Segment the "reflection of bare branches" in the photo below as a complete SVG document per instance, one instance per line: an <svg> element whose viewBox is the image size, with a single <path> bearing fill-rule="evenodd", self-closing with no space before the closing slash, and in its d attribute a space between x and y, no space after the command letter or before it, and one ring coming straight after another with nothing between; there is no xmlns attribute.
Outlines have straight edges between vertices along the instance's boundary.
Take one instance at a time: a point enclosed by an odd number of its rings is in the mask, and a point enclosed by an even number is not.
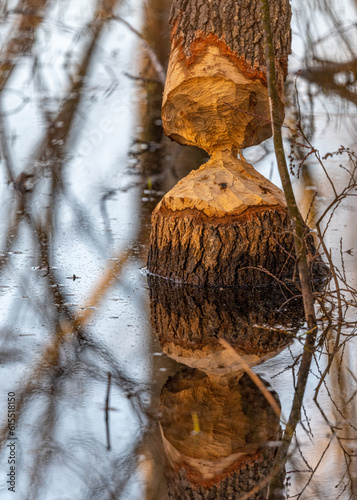
<svg viewBox="0 0 357 500"><path fill-rule="evenodd" d="M273 474L270 485L271 491L273 496L270 498L274 498L274 491L279 487L279 476L278 471L285 465L287 458L289 449L298 424L301 418L301 411L306 385L315 348L315 343L317 330L315 327L312 331L307 332L303 354L301 358L293 402L290 414L284 433L281 446L279 447L275 462L274 468L277 472Z"/></svg>
<svg viewBox="0 0 357 500"><path fill-rule="evenodd" d="M298 499L300 498L311 482L314 476L325 456L330 447L333 437L331 436L325 448L321 454L319 459L316 465L312 470L310 466L308 466L308 467L310 474L309 478L306 482L305 486L303 488L296 497Z"/></svg>
<svg viewBox="0 0 357 500"><path fill-rule="evenodd" d="M85 227L86 231L82 235L89 240L92 245L102 254L106 252L107 248L106 242L103 242L95 227L91 218L87 211L86 207L81 204L73 195L68 185L62 185L61 187L62 193L65 197L72 209L75 216L78 227Z"/></svg>
<svg viewBox="0 0 357 500"><path fill-rule="evenodd" d="M354 54L353 49L352 49L350 40L346 34L346 30L344 30L342 24L339 19L339 17L335 9L335 5L328 0L318 0L318 2L321 6L324 11L329 17L331 20L333 25L338 33L340 38L345 46L345 48L353 58Z"/></svg>
<svg viewBox="0 0 357 500"><path fill-rule="evenodd" d="M124 75L130 79L136 81L142 82L143 84L154 83L162 85L160 84L162 84L160 80L153 78L146 78L142 76L140 76L132 75L126 72L124 72Z"/></svg>
<svg viewBox="0 0 357 500"><path fill-rule="evenodd" d="M40 439L43 444L41 452L36 454L34 458L32 479L27 498L30 500L34 500L40 498L39 491L43 485L45 480L44 475L38 472L45 468L51 456L57 455L58 451L55 446L54 439L55 424L57 419L57 399L59 390L60 380L57 375L56 370L48 380L48 388L43 398L46 406L43 409L43 419L40 424L36 425L34 430L35 438Z"/></svg>
<svg viewBox="0 0 357 500"><path fill-rule="evenodd" d="M8 224L7 231L5 236L3 250L2 255L0 255L0 273L7 263L9 259L9 253L11 250L18 237L20 225L22 220L23 212L24 208L23 197L18 195L14 197L14 201L13 199L15 205L12 211L12 221ZM11 216L9 214L9 219Z"/></svg>
<svg viewBox="0 0 357 500"><path fill-rule="evenodd" d="M334 63L328 62L319 66L307 68L300 71L300 75L306 80L319 86L323 92L333 93L357 105L357 94L355 89L352 87L356 85L356 75L357 59L354 59L346 63ZM345 82L341 83L338 83L338 77L343 78Z"/></svg>
<svg viewBox="0 0 357 500"><path fill-rule="evenodd" d="M47 375L56 370L60 360L60 354L66 344L71 343L71 339L77 334L83 339L85 323L89 320L107 292L110 286L117 278L126 262L130 252L125 252L117 258L111 259L109 268L94 291L86 306L75 316L68 310L60 289L56 286L57 282L53 275L52 271L48 273L50 289L54 296L55 303L58 307L58 322L54 339L45 349L37 365L33 370L28 382L18 394L17 407L18 412L22 413L32 394L40 388ZM47 136L40 147L37 157L42 163L50 159L56 163L50 165L54 168L52 185L54 195L61 186L60 178L62 161L66 142L75 113L79 103L84 77L87 71L97 40L105 23L111 16L111 9L117 0L105 1L102 5L100 1L92 28L93 36L79 70L78 77L74 79L74 83L69 94L69 98L65 100L58 115L50 126ZM111 354L100 348L101 355L106 357L110 364L113 380L121 385L123 390L133 396L132 403L136 406L135 400L140 394L140 387L134 389L136 384L130 381L124 373L117 367L117 363ZM29 220L37 236L40 248L41 258L49 262L49 243L53 225L52 215L50 210L44 227L38 223L30 216ZM98 350L97 344L90 342L90 338L86 335L86 347ZM6 437L6 428L2 428L0 441ZM35 168L34 173L38 175L42 170L41 163L39 168ZM62 123L63 127L55 127L56 123Z"/></svg>
<svg viewBox="0 0 357 500"><path fill-rule="evenodd" d="M332 33L330 28L327 36L320 37L316 37L313 29L311 25L314 21L314 16L304 18L304 15L312 9L315 11L317 5L310 5L308 9L302 9L302 19L305 24L307 36L306 45L306 67L299 72L303 78L309 82L317 85L322 92L329 94L331 93L337 95L350 102L357 104L356 71L357 58L354 48L355 44L349 32L354 33L356 24L352 22L348 24L340 19L339 13L334 3L327 0L318 0L317 3L323 13L326 26L328 22L333 26ZM345 58L344 62L331 61L330 57L329 44L332 35L335 39L335 44L340 46L339 51L339 59ZM320 33L317 28L316 33ZM327 48L324 47L325 42Z"/></svg>
<svg viewBox="0 0 357 500"><path fill-rule="evenodd" d="M109 416L109 409L110 411L109 402L110 393L111 379L111 374L112 373L108 372L108 380L106 397L105 406L105 419L106 427L107 445L107 449L109 450L111 449L110 440Z"/></svg>
<svg viewBox="0 0 357 500"><path fill-rule="evenodd" d="M220 339L219 342L223 347L229 351L232 355L238 359L238 362L243 370L247 373L253 382L261 392L268 402L272 408L278 418L280 419L281 413L280 407L271 393L266 387L262 380L258 377L244 360L229 344L225 339Z"/></svg>
<svg viewBox="0 0 357 500"><path fill-rule="evenodd" d="M118 0L98 0L98 5L92 26L92 38L81 64L78 75L75 79L69 96L64 102L56 119L50 127L47 135L39 149L38 158L42 162L49 159L55 160L52 185L55 189L53 195L61 184L60 180L61 162L57 162L63 158L65 144L69 134L74 115L79 103L84 77L86 73L99 36L106 22L112 15L111 11ZM41 387L44 375L58 365L62 345L74 334L82 330L86 321L91 317L93 310L85 307L77 317L73 317L65 306L58 287L52 285L51 289L55 295L56 301L60 301L60 311L65 312L65 318L60 316L53 342L46 347L41 358L34 369L29 381L21 391L18 401L18 411L20 412L27 399L37 388ZM41 257L49 263L48 244L52 230L52 215L49 211L44 229L29 216L29 220L35 230L41 251ZM126 260L128 255L117 258L104 278L113 282ZM104 282L95 291L87 307L91 308L98 305L108 287L108 281ZM1 428L0 443L6 438L6 428ZM55 127L58 122L62 123L64 127ZM9 238L9 247L13 242L14 238ZM49 278L53 283L52 273L49 273ZM11 234L17 234L12 226ZM41 173L36 168L34 174ZM18 217L17 228L20 222L20 217ZM26 204L30 203L28 198Z"/></svg>
<svg viewBox="0 0 357 500"><path fill-rule="evenodd" d="M30 52L34 41L35 30L42 21L43 19L43 11L47 4L48 0L24 0L21 4L20 13L18 13L18 19L13 29L12 35L5 49L1 54L0 73L0 91L2 91L14 68L19 54L25 54Z"/></svg>
<svg viewBox="0 0 357 500"><path fill-rule="evenodd" d="M112 235L110 221L106 205L106 202L111 198L116 195L116 190L112 189L108 189L107 192L102 195L100 202L100 207L104 224L107 232L108 239L112 240Z"/></svg>
<svg viewBox="0 0 357 500"><path fill-rule="evenodd" d="M1 110L1 103L0 105L0 145L2 156L4 162L7 175L8 183L12 183L14 180L14 171L15 171L12 160L10 149L8 145L5 127L5 123L2 111Z"/></svg>
<svg viewBox="0 0 357 500"><path fill-rule="evenodd" d="M36 293L31 289L27 303L34 310L41 308L42 315L52 335L20 384L16 394L16 408L19 420L31 424L33 410L40 400L41 416L45 421L44 426L34 426L34 439L40 431L43 444L43 452L33 446L35 457L29 471L33 479L32 484L26 494L29 498L40 498L43 494L46 471L55 464L61 463L65 468L69 467L88 488L86 498L109 498L114 500L125 494L125 490L137 471L137 454L147 422L145 397L151 386L147 383L141 383L134 379L129 370L122 368L117 356L105 343L90 334L88 324L102 305L111 286L117 282L130 257L137 259L139 252L145 252L144 245L121 252L108 261L107 268L100 272L99 282L82 308L75 309L67 303L65 290L53 264L53 256L57 249L55 245L61 236L56 230L56 219L61 216L58 201L64 199L76 208L77 221L89 221L89 216L69 192L63 170L66 157L70 153L68 144L73 135L71 128L80 105L88 69L94 59L93 54L107 21L113 17L112 9L120 0L99 0L97 10L89 27L86 31L87 43L81 58L79 69L73 77L71 86L57 113L46 114L45 106L42 106L48 128L28 164L19 175L8 176L13 183L13 198L19 201L14 213L15 223L11 224L11 213L9 217L6 245L1 247L5 254L0 263L0 268L7 263L7 254L22 235L19 229L24 228L25 238L29 227L35 250L35 257L38 262L46 262L46 274L38 282L43 287L47 300L43 305L36 298ZM128 406L139 426L132 437L132 445L115 456L115 436L111 436L111 453L107 453L102 443L85 431L75 442L80 451L93 458L94 463L71 452L73 443L68 446L55 442L54 429L64 395L68 398L68 391L63 392L63 385L82 374L86 385L92 380L104 386L107 372L111 373L111 400L115 391L128 402ZM90 221L88 235L98 248L101 242L94 224ZM7 427L0 427L0 442L7 437ZM144 226L139 236L144 242L147 238L148 228ZM20 286L27 291L31 284L30 279ZM39 74L42 69L39 65L33 69ZM147 204L144 208L148 213L152 204ZM49 203L42 194L51 196ZM8 270L15 274L15 265ZM110 411L109 398L106 406ZM42 85L42 80L34 83ZM27 439L30 435L24 431Z"/></svg>
<svg viewBox="0 0 357 500"><path fill-rule="evenodd" d="M79 334L81 338L84 334L85 327L107 293L110 287L118 277L130 255L130 250L123 251L123 253L109 261L109 266L95 287L86 304L80 308L76 315L71 314L66 306L60 290L56 285L56 281L51 271L49 274L52 286L50 288L53 292L59 312L65 313L64 317L59 317L59 322L57 325L54 339L44 350L41 357L29 378L29 382L18 392L18 412L21 413L22 407L25 403L28 397L32 395L41 385L46 378L45 375L51 372L58 365L63 345L72 341L73 337ZM106 356L114 365L111 369L113 379L117 379L125 382L124 387L129 381L127 377L119 371L113 358L108 352ZM42 258L46 258L47 254L46 252L47 246L45 234L39 230L39 238L42 243ZM0 444L2 444L6 438L7 432L7 426L0 428ZM86 345L90 346L90 337L85 333ZM129 384L131 392L135 383Z"/></svg>
<svg viewBox="0 0 357 500"><path fill-rule="evenodd" d="M94 20L91 26L91 38L83 57L77 73L73 79L72 86L68 93L66 98L61 105L59 113L49 126L47 135L40 145L37 155L38 161L43 162L50 160L63 160L65 145L69 135L74 118L80 102L85 77L88 71L91 60L99 37L105 24L109 17L109 12L114 6L117 0L98 0L98 4L97 11L94 16ZM59 162L56 168L61 167Z"/></svg>
<svg viewBox="0 0 357 500"><path fill-rule="evenodd" d="M84 79L87 72L99 37L105 24L110 18L112 9L118 0L98 0L97 12L95 14L91 32L92 36L79 68L67 97L62 104L59 113L49 126L47 134L40 146L36 155L37 162L32 161L28 168L20 174L23 178L38 177L43 174L44 168L48 168L48 161L51 161L50 166L52 174L52 185L56 188L53 193L54 197L58 190L63 188L61 178L62 165L65 153L65 146L68 139L73 121L81 99L81 93L84 83ZM9 251L16 235L16 225L14 231L10 231L11 235L8 239L7 251ZM30 200L33 192L22 198L27 210L29 210ZM52 225L50 220L52 216L49 212L46 219L49 224L49 230ZM0 266L6 261L2 259ZM20 217L17 217L18 223L20 222ZM16 213L18 216L19 209Z"/></svg>
<svg viewBox="0 0 357 500"><path fill-rule="evenodd" d="M145 39L145 37L129 23L126 20L119 16L113 17L122 23L130 29L134 33L140 38L149 57L152 65L158 77L159 82L164 86L166 78L166 74L155 52Z"/></svg>
<svg viewBox="0 0 357 500"><path fill-rule="evenodd" d="M356 427L351 423L356 421L355 405L349 405L355 394L347 401L349 386L349 382L346 377L348 370L345 364L342 366L342 354L336 350L336 340L331 338L332 352L337 351L333 358L334 362L330 368L329 377L331 388L328 387L325 376L321 371L317 365L320 375L320 379L324 385L328 396L333 406L333 410L334 422L329 418L317 399L317 394L315 393L314 401L331 432L331 437L327 447L328 447L333 439L337 442L339 448L335 451L342 453L346 468L345 472L339 482L338 486L344 487L339 497L349 488L351 494L350 498L356 495L353 465L354 465L355 453L352 447L350 449L350 443L356 440ZM334 398L331 391L335 391L335 398ZM306 488L305 486L299 495L301 495ZM311 483L312 475L307 482ZM318 465L321 463L323 456L319 461ZM347 483L344 479L347 478Z"/></svg>

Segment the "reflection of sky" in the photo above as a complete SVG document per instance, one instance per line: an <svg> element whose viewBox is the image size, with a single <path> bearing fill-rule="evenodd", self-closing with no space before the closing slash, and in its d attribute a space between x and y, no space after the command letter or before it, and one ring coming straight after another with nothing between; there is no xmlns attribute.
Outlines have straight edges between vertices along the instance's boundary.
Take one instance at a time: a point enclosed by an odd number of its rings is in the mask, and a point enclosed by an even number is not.
<svg viewBox="0 0 357 500"><path fill-rule="evenodd" d="M142 306L145 301L145 278L140 272L141 263L132 257L120 283L114 286L90 323L88 331L100 352L92 350L85 345L64 348L62 364L65 371L63 379L56 380L53 397L35 396L19 425L17 498L29 498L35 493L28 485L28 472L34 485L38 479L32 467L36 465L47 472L38 498L109 498L109 490L95 490L103 484L112 489L122 481L123 498L141 498L140 484L135 470L135 447L140 440L145 419L134 401L126 398L126 389L112 381L110 405L111 452L107 452L104 410L108 371L113 372L113 363L137 385L137 390L150 379L150 347L146 314ZM120 23L112 22L100 39L85 87L81 106L74 124L64 179L67 195L57 203L58 212L52 244L54 249L53 264L60 283L73 310L86 302L107 264L107 258L113 258L135 238L140 222L136 207L141 200L138 188L113 193L106 203L107 216L103 210L102 197L109 192L131 185L137 179L128 173L128 150L135 135L133 111L136 107L136 86L123 72L135 74L136 36ZM24 58L8 82L2 101L9 135L13 136L11 154L17 175L32 163L32 156L45 130L43 107L56 111L60 99L65 96L70 85L63 67L68 52L73 51L69 63L73 73L89 38L83 33L80 40L76 40L77 34L92 18L95 2L64 1L50 10L43 25L39 28L35 49L43 81L34 81L31 75L33 59ZM11 263L0 277L1 295L0 326L2 334L1 381L2 401L27 378L45 346L52 339L53 311L47 301L44 272L32 268L41 264L28 227L23 224ZM8 217L11 200L2 165L0 222L3 236L9 222ZM137 26L141 14L138 1L119 10L127 21ZM37 197L35 211L39 215L51 201L44 185L41 197ZM7 471L2 454L0 497L13 498L5 489L3 478ZM87 217L82 223L78 222L78 206ZM139 398L143 404L148 403L143 394ZM88 226L93 234L92 241L88 236ZM21 104L21 111L12 113ZM80 279L68 279L74 274Z"/></svg>
<svg viewBox="0 0 357 500"><path fill-rule="evenodd" d="M141 261L132 257L120 282L115 284L89 324L88 331L98 347L98 352L83 346L75 347L76 357L69 347L65 350L63 364L68 372L54 390L55 421L52 428L45 411L51 399L37 395L19 426L21 433L18 451L20 475L17 480L18 498L28 490L28 475L37 451L42 449L44 463L50 463L50 452L58 457L46 474L40 499L107 498L107 494L94 489L105 482L114 483L116 470L119 478L132 477L121 498L136 500L142 496L133 459L144 423L120 385L112 383L110 421L112 452L107 453L104 417L107 372L112 370L108 353L113 357L117 366L138 385L148 383L151 376L150 346L145 278L140 272ZM114 193L105 204L112 232L108 232L107 219L102 209L102 200L110 191L125 188L137 180L129 173L127 153L135 130L136 87L124 72L136 74L136 38L123 24L112 22L100 40L95 59L86 82L82 103L74 124L64 179L67 196L58 201L59 209L53 243L53 263L69 304L75 309L85 303L111 257L132 242L140 227L139 209L140 191L136 188ZM33 161L31 157L45 130L42 104L55 111L59 101L66 93L70 84L63 68L69 49L74 53L68 63L73 71L87 40L85 34L77 41L77 34L92 17L94 1L63 0L51 8L45 23L39 28L35 52L42 67L43 82L34 81L31 75L33 58L23 58L10 80L2 98L13 162L17 175ZM3 406L8 391L15 390L27 377L46 344L52 340L53 310L49 305L42 272L32 268L41 264L29 228L23 224L9 267L0 273L0 349L1 399ZM323 154L351 141L351 119L327 122L324 104L318 100L315 108L317 133L313 143ZM313 374L307 390L306 409L316 444L312 445L300 427L298 437L305 455L316 465L328 429L312 402L315 380ZM354 222L354 206L349 201L341 207L340 215L332 222L328 245L337 253L342 220L348 226L343 236L345 249L355 247L355 233L348 230ZM302 64L304 45L297 34L303 30L305 2L294 2L300 17L294 16L293 54L290 58L290 71L296 71ZM272 387L278 392L284 416L288 416L292 399L292 376L290 370L270 380ZM5 235L12 201L2 165L0 172L0 235ZM290 352L286 350L258 368L257 372L268 379L292 362ZM320 193L320 207L328 201L330 194L321 171L314 168L313 179ZM136 27L141 14L139 2L131 2L119 12ZM323 463L318 478L329 488L330 477L337 477L334 462ZM331 27L315 14L314 38L328 34ZM256 166L269 178L273 158L272 153ZM38 215L50 201L44 185L42 197L36 198ZM260 156L260 147L247 151L246 156L253 161ZM341 106L331 99L329 105L333 115L341 112ZM353 272L354 257L346 255L346 269ZM1 499L13 498L4 488L2 481L0 488ZM331 406L328 396L322 391L321 400L326 408ZM352 18L345 2L340 2L347 20ZM306 84L300 80L301 100L305 100ZM86 219L78 224L78 207L84 211ZM332 55L333 39L322 45ZM1 38L5 41L7 24L1 23ZM295 356L302 351L297 342L291 350ZM3 482L5 466L2 455L0 473ZM281 185L274 167L272 181ZM340 160L331 160L334 173ZM50 440L43 441L47 425ZM352 373L356 373L354 363L350 360ZM341 185L345 176L337 174ZM68 279L74 274L81 279ZM315 498L308 493L304 498Z"/></svg>

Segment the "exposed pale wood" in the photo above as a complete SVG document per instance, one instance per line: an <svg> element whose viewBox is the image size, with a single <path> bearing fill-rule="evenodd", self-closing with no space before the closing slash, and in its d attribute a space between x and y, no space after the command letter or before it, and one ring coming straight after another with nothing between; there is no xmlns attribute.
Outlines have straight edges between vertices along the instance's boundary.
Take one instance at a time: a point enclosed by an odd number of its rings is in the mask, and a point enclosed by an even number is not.
<svg viewBox="0 0 357 500"><path fill-rule="evenodd" d="M282 191L258 173L242 157L240 152L242 148L257 144L271 135L265 59L260 10L260 0L214 0L207 2L200 0L174 0L171 14L172 46L163 99L162 117L165 134L179 143L200 146L212 156L209 162L180 181L162 200L152 214L151 246L148 261L148 269L151 273L177 281L199 285L222 286L253 285L296 279L296 264L293 231ZM291 42L290 23L290 5L288 0L271 0L269 5L273 26L277 90L280 107L276 120L283 121L284 82ZM318 260L312 237L305 225L305 233L310 263ZM313 271L318 275L323 274L325 269L321 262L314 262ZM242 160L237 159L238 151Z"/></svg>
<svg viewBox="0 0 357 500"><path fill-rule="evenodd" d="M177 183L165 196L154 211L159 212L163 207L174 212L189 209L196 210L209 217L239 216L249 208L256 207L268 207L275 206L286 207L283 192L255 170L249 163L237 159L236 155L228 151L214 153L209 161Z"/></svg>
<svg viewBox="0 0 357 500"><path fill-rule="evenodd" d="M271 128L269 116L269 105L266 85L257 78L253 80L247 76L241 67L237 67L232 60L222 53L219 46L208 45L200 60L188 68L185 62L180 56L180 48L174 48L171 53L163 100L162 114L164 131L171 138L182 144L189 145L197 145L211 154L216 150L223 150L232 146L241 149L261 142L271 136Z"/></svg>
<svg viewBox="0 0 357 500"><path fill-rule="evenodd" d="M260 0L242 0L235 2L228 0L214 0L207 2L200 0L174 0L171 18L172 34L171 39L172 45L163 101L163 124L166 135L183 144L197 145L210 153L215 150L234 146L240 149L260 142L271 136L264 50L260 13ZM274 28L277 76L281 106L281 120L283 116L283 85L287 70L287 59L290 52L291 37L290 28L290 6L288 0L272 0L270 4Z"/></svg>
<svg viewBox="0 0 357 500"><path fill-rule="evenodd" d="M169 465L167 477L170 498L205 498L228 499L239 498L239 494L246 493L269 473L276 451L275 447L265 448L266 441L278 441L280 437L279 420L256 387L245 374L240 380L233 376L228 380L208 376L197 370L185 369L169 379L162 390L160 399L161 427L165 449Z"/></svg>

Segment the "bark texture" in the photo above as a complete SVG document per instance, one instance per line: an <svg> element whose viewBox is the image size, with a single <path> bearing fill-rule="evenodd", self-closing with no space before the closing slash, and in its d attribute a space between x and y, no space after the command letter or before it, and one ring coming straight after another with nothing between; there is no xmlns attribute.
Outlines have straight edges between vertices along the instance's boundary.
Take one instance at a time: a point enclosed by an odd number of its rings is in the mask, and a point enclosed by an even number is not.
<svg viewBox="0 0 357 500"><path fill-rule="evenodd" d="M235 289L225 288L221 290L207 287L183 286L155 277L149 277L151 316L152 327L159 339L163 352L177 361L206 372L222 375L241 369L238 361L227 355L227 351L220 345L219 340L224 338L251 367L275 355L290 344L304 321L304 316L301 299L297 298L284 304L291 295L286 289L287 296L277 286L270 286Z"/></svg>
<svg viewBox="0 0 357 500"><path fill-rule="evenodd" d="M283 281L295 279L294 240L286 207L251 208L239 216L210 218L193 209L174 212L162 208L152 214L151 246L148 261L148 269L150 273L177 281L203 286L207 285L216 287L223 286L253 285L273 283L276 278ZM311 263L317 258L312 236L307 234L307 240ZM317 260L313 265L316 275L324 271L324 266Z"/></svg>
<svg viewBox="0 0 357 500"><path fill-rule="evenodd" d="M171 138L182 144L196 145L211 153L215 150L229 148L233 146L239 149L257 144L271 136L263 32L261 24L260 0L213 0L209 2L202 0L174 0L171 16L172 35L171 40L172 45L163 101L162 116L165 133ZM270 5L273 22L274 42L276 53L276 68L280 106L280 120L283 121L284 82L287 72L287 66L291 43L290 19L291 15L289 0L271 0Z"/></svg>
<svg viewBox="0 0 357 500"><path fill-rule="evenodd" d="M167 482L169 498L173 500L238 500L244 494L248 493L258 484L269 476L276 453L272 450L266 449L261 457L254 458L251 462L247 461L245 465L240 468L238 472L233 472L224 476L219 482L208 487L193 484L187 479L187 475L185 469L179 469L178 471L168 470L165 475ZM267 491L267 487L263 487L259 492L249 497L250 500L266 500ZM285 471L281 470L280 484L283 485L284 481Z"/></svg>
<svg viewBox="0 0 357 500"><path fill-rule="evenodd" d="M227 52L244 61L245 66L253 71L252 75L258 75L266 83L266 71L264 38L261 20L261 12L260 0L241 0L237 1L225 0L174 0L172 6L170 22L172 29L171 41L173 46L180 46L188 63L192 63L194 57L202 57L202 45L205 39L211 35L224 44ZM277 64L281 68L283 77L287 75L288 57L291 51L291 30L290 26L291 10L289 0L270 0L270 5L272 29L274 36L274 46Z"/></svg>
<svg viewBox="0 0 357 500"><path fill-rule="evenodd" d="M221 383L220 379L210 377L197 370L185 369L169 379L163 388L160 396L161 426L169 468L167 474L169 497L177 499L234 499L249 491L268 475L271 469L277 448L266 446L267 441L278 441L281 435L279 420L261 393L246 374L238 380L233 375L228 382ZM261 492L254 498L264 498Z"/></svg>
<svg viewBox="0 0 357 500"><path fill-rule="evenodd" d="M197 285L222 286L253 285L271 283L275 280L294 280L296 271L294 240L284 196L281 190L255 171L242 157L239 161L236 154L243 148L257 144L271 136L272 132L267 84L264 35L261 19L260 0L174 0L171 16L172 44L163 100L162 115L164 131L171 138L182 144L199 146L211 155L210 161L180 181L164 198L152 215L151 245L147 267L151 273L178 281ZM284 114L283 89L291 43L290 12L289 0L271 0L269 4L272 26L278 100L278 110L274 120L280 123ZM305 226L307 247L311 264L317 257L312 237ZM313 269L316 274L323 273L323 265L316 263Z"/></svg>

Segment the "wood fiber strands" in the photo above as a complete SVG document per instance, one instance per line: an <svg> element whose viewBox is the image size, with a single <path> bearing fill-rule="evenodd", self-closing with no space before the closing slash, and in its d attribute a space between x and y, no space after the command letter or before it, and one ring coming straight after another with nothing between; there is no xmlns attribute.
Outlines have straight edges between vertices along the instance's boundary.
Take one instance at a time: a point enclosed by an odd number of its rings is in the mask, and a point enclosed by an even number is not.
<svg viewBox="0 0 357 500"><path fill-rule="evenodd" d="M167 135L181 144L196 145L209 152L234 146L240 149L259 143L271 136L271 132L263 35L260 12L260 0L218 1L175 0L172 7L171 20L171 52L163 100L162 116L164 129ZM281 103L281 120L283 120L284 82L286 76L291 43L290 14L289 0L274 0L270 2L273 22L274 41L276 53L276 66L279 96Z"/></svg>
<svg viewBox="0 0 357 500"><path fill-rule="evenodd" d="M198 146L208 152L210 160L181 180L164 197L153 212L148 269L150 273L180 282L203 286L230 286L262 284L292 280L297 276L293 232L283 192L253 168L242 156L241 150L259 143L271 136L270 108L267 87L264 40L261 22L260 0L210 0L174 0L171 15L171 52L163 97L162 118L164 133L181 144ZM270 0L281 122L284 115L284 85L291 42L290 7L288 0ZM306 225L304 237L312 270L319 274L324 270L314 246L313 239Z"/></svg>

